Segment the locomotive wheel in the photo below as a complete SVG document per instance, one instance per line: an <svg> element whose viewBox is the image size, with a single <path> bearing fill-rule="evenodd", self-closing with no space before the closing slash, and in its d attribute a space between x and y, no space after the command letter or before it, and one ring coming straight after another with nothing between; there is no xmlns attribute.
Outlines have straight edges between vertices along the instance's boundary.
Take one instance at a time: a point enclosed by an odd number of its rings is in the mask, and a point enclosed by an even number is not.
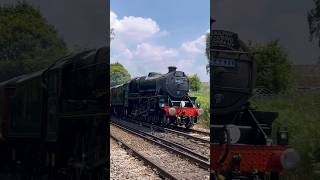
<svg viewBox="0 0 320 180"><path fill-rule="evenodd" d="M191 117L189 117L185 125L186 128L189 129L193 126L193 120L192 122Z"/></svg>
<svg viewBox="0 0 320 180"><path fill-rule="evenodd" d="M268 174L264 174L261 179L264 180L279 180L280 179L279 174L280 173L272 173Z"/></svg>
<svg viewBox="0 0 320 180"><path fill-rule="evenodd" d="M164 128L165 127L169 125L169 121L167 117L165 116L167 115L160 115L161 124Z"/></svg>

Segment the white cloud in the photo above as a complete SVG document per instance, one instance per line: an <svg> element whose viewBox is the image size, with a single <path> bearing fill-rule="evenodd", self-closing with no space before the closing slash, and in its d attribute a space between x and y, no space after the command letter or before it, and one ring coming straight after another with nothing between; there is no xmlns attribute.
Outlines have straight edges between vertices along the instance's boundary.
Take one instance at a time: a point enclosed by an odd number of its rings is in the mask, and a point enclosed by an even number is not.
<svg viewBox="0 0 320 180"><path fill-rule="evenodd" d="M165 31L161 32L159 26L153 19L149 18L138 17L130 16L125 16L121 19L119 19L117 15L112 10L110 13L110 27L114 29L115 36L115 40L125 41L128 43L132 43L130 42L137 43L142 42L147 39L151 38L157 35L165 35L168 33Z"/></svg>
<svg viewBox="0 0 320 180"><path fill-rule="evenodd" d="M205 43L206 37L207 36L203 35L201 36L195 40L186 42L181 45L181 50L186 52L189 53L196 54L200 53L204 53L205 51Z"/></svg>
<svg viewBox="0 0 320 180"><path fill-rule="evenodd" d="M165 61L169 59L171 60L173 58L177 58L178 54L178 52L177 50L172 48L168 48L164 46L160 46L154 45L147 43L141 43L143 44L138 44L136 49L134 53L136 56L144 58L150 61L154 60L157 61Z"/></svg>
<svg viewBox="0 0 320 180"><path fill-rule="evenodd" d="M156 37L164 37L170 33L161 29L157 23L157 22L150 18L137 17L131 16L125 16L119 19L115 12L110 11L110 20L111 26L115 31L115 38L111 43L111 62L120 62L127 68L133 77L146 75L150 72L154 72L167 73L167 66L177 66L179 71L181 70L188 74L198 74L203 81L209 81L209 76L206 72L206 67L207 61L205 55L205 33L199 37L193 40L189 40L183 43L179 46L175 48L171 48L167 46L157 44L155 40Z"/></svg>

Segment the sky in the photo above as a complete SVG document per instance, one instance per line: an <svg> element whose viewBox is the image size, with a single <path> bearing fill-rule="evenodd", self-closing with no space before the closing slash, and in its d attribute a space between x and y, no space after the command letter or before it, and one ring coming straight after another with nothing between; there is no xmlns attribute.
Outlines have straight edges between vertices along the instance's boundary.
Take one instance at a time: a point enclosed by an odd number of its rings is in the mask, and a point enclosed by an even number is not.
<svg viewBox="0 0 320 180"><path fill-rule="evenodd" d="M217 22L213 24L215 29L224 29L237 32L240 38L246 42L251 39L253 42L264 43L272 40L279 39L282 46L288 53L290 60L293 64L313 64L317 62L320 55L320 49L317 45L317 41L311 42L309 40L307 17L307 12L314 7L313 0L243 0L239 1L235 0L215 0L213 5L214 9L213 15Z"/></svg>
<svg viewBox="0 0 320 180"><path fill-rule="evenodd" d="M133 77L146 75L150 72L155 72L166 73L168 70L168 66L176 66L179 70L184 71L187 75L197 74L203 82L209 82L209 75L206 71L206 66L208 61L205 55L205 34L209 31L210 5L210 0L160 0L110 0L110 27L114 29L115 34L114 38L111 42L111 63L118 62L124 65L131 75Z"/></svg>

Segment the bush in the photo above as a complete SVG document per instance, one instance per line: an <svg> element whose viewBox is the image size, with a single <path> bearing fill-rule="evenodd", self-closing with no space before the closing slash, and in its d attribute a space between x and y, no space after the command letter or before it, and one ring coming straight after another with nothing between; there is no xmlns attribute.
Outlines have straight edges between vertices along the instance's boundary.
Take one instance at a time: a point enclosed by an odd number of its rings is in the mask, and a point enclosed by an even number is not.
<svg viewBox="0 0 320 180"><path fill-rule="evenodd" d="M118 63L114 63L110 65L110 85L111 87L114 86L125 83L131 79L131 77L129 73L124 67L122 64Z"/></svg>
<svg viewBox="0 0 320 180"><path fill-rule="evenodd" d="M198 92L194 92L190 93L190 97L191 96L197 97L196 101L201 105L201 107L204 111L203 116L202 114L198 120L198 124L203 127L205 128L209 128L210 126L210 94L209 87L207 91L202 90ZM201 87L203 88L201 89L207 89L205 88Z"/></svg>
<svg viewBox="0 0 320 180"><path fill-rule="evenodd" d="M276 140L276 129L279 127L287 127L289 132L289 145L298 151L301 160L299 166L294 170L284 174L285 179L320 179L320 146L319 142L320 132L320 122L319 124L320 116L320 91L308 92L297 92L290 95L283 96L276 96L272 98L255 100L252 101L252 105L258 107L258 110L265 111L272 111L280 113L278 119L274 122L273 129L273 139Z"/></svg>
<svg viewBox="0 0 320 180"><path fill-rule="evenodd" d="M36 9L24 2L9 6L0 6L0 73L1 71L0 81L8 79L15 76L36 71L46 67L54 62L56 59L65 55L67 50L64 42L58 35L53 26L49 25L44 17L40 14L39 10Z"/></svg>
<svg viewBox="0 0 320 180"><path fill-rule="evenodd" d="M293 85L292 81L291 64L289 61L287 53L279 44L279 40L275 40L268 43L264 45L257 45L251 48L257 63L257 86L262 86L271 90L275 93L281 93L287 91Z"/></svg>
<svg viewBox="0 0 320 180"><path fill-rule="evenodd" d="M200 79L197 74L195 74L193 75L188 77L189 81L189 86L192 91L199 91L201 87L201 83Z"/></svg>

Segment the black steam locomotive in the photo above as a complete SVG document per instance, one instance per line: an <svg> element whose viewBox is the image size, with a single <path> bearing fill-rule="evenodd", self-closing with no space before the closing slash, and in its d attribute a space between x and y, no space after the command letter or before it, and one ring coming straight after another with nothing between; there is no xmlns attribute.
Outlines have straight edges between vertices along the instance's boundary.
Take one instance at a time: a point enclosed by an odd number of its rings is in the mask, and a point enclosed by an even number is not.
<svg viewBox="0 0 320 180"><path fill-rule="evenodd" d="M191 97L188 95L189 89L189 82L187 77L183 71L176 71L176 67L171 66L168 73L162 74L152 72L145 76L136 78L124 84L112 87L110 91L111 99L111 107L114 113L142 121L158 124L165 126L172 125L183 125L188 128L192 127L197 122L197 118L204 112L201 108L195 106L196 97Z"/></svg>
<svg viewBox="0 0 320 180"><path fill-rule="evenodd" d="M277 133L278 137L276 146L272 140L272 125L278 114L275 112L265 112L257 111L249 106L249 98L253 95L256 79L256 66L254 57L250 52L247 46L239 39L237 34L232 32L220 30L216 30L210 33L212 40L210 58L211 95L211 149L211 171L213 177L223 176L227 179L266 179L268 175L272 179L278 179L280 173L295 166L299 158L296 152L292 149L286 146L288 143L288 131L280 129Z"/></svg>
<svg viewBox="0 0 320 180"><path fill-rule="evenodd" d="M8 169L15 174L19 174L26 178L40 178L44 173L58 179L62 179L67 177L73 179L88 178L95 179L102 178L106 176L105 170L107 166L107 146L106 142L107 130L106 109L108 108L106 101L108 97L107 90L109 73L108 60L109 48L100 48L102 49L84 51L66 56L56 62L49 67L40 71L30 74L20 76L1 83L0 86L0 165L1 169Z"/></svg>

